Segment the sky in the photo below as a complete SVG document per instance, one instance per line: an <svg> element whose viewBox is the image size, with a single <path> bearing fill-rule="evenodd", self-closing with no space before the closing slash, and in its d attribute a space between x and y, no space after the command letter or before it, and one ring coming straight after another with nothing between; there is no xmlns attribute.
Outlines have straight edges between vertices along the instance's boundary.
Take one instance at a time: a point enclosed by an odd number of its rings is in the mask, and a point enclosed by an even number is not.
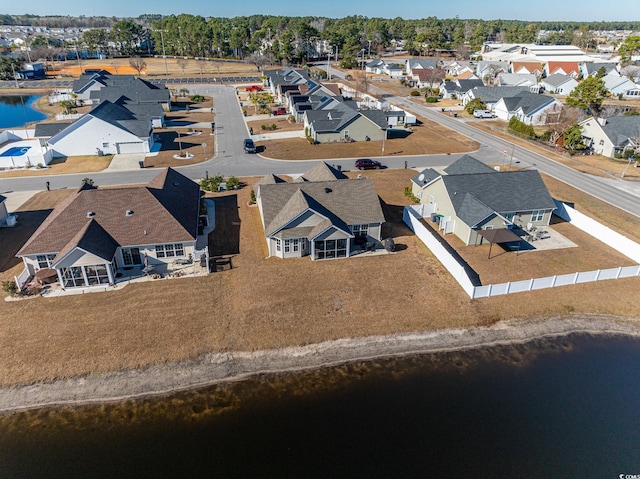
<svg viewBox="0 0 640 479"><path fill-rule="evenodd" d="M288 1L268 2L264 0L215 1L197 0L112 0L108 2L95 2L83 0L68 0L53 3L49 0L31 0L25 4L18 2L9 2L0 8L0 13L48 15L137 17L141 14L152 13L166 15L185 13L207 17L224 17L247 16L255 14L294 16L323 16L333 18L340 18L351 15L390 18L401 17L405 19L425 18L431 16L439 18L450 18L511 19L530 21L557 20L572 21L602 21L629 20L640 21L640 2L636 0L617 0L611 4L597 0L536 0L532 1L512 0L422 0L401 2L388 0L358 0Z"/></svg>

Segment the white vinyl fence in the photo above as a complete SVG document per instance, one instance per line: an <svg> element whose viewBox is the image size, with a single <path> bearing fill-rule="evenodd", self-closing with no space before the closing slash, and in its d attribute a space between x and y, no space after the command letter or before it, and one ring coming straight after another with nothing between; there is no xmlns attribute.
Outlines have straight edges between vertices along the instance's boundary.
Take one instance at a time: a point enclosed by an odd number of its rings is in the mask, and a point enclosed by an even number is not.
<svg viewBox="0 0 640 479"><path fill-rule="evenodd" d="M445 249L427 227L421 223L423 210L420 205L405 207L403 218L405 222L432 252L472 299L496 296L501 295L596 281L640 276L640 265L629 266L575 273L496 284L474 286L465 269L450 252ZM633 241L590 218L563 203L556 201L557 209L554 213L631 259L640 263L640 244Z"/></svg>

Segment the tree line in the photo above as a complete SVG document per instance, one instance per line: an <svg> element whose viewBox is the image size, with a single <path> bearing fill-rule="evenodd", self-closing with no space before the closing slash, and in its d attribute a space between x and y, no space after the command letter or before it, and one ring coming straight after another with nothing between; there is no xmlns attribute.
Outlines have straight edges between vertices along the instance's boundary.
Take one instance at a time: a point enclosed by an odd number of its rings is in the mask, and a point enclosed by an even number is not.
<svg viewBox="0 0 640 479"><path fill-rule="evenodd" d="M611 22L527 22L515 20L441 19L430 17L421 19L383 18L371 18L357 15L340 18L257 15L223 18L185 14L165 16L147 13L136 18L94 17L42 17L30 15L16 16L3 15L4 23L51 27L55 26L87 28L78 41L71 45L52 41L39 34L30 36L30 48L50 49L57 48L72 54L76 48L89 54L126 55L163 55L207 58L212 57L245 59L257 63L303 64L308 60L337 53L347 67L355 65L358 58L377 56L402 40L403 50L413 55L432 55L438 52L449 51L462 58L479 49L484 42L571 44L587 49L596 47L598 40L596 30L640 30L640 22L629 21Z"/></svg>

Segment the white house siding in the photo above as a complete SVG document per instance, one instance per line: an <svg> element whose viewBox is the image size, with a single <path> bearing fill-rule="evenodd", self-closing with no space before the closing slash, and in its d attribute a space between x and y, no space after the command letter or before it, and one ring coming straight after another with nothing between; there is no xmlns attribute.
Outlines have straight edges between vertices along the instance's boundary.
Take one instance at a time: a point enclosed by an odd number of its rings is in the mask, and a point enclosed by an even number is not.
<svg viewBox="0 0 640 479"><path fill-rule="evenodd" d="M80 249L76 248L66 255L60 263L56 263L57 269L74 266L89 266L101 264L109 264L111 259L104 259Z"/></svg>
<svg viewBox="0 0 640 479"><path fill-rule="evenodd" d="M612 158L615 156L615 148L609 137L604 132L596 120L593 118L581 123L582 131L582 135L585 139L586 146L592 148L595 153Z"/></svg>
<svg viewBox="0 0 640 479"><path fill-rule="evenodd" d="M493 112L496 116L498 118L505 121L509 121L513 115L509 111L505 104L503 99L501 99L494 105Z"/></svg>
<svg viewBox="0 0 640 479"><path fill-rule="evenodd" d="M48 143L53 152L55 157L66 156L75 156L96 155L99 148L104 154L117 154L117 143L140 142L140 138L102 120L96 118L89 115L85 115L62 132L50 139Z"/></svg>

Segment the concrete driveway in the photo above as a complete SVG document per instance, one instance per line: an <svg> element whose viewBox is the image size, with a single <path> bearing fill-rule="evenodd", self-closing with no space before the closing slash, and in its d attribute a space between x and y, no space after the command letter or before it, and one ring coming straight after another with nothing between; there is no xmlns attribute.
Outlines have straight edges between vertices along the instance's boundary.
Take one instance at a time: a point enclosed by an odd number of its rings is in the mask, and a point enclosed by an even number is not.
<svg viewBox="0 0 640 479"><path fill-rule="evenodd" d="M122 171L135 170L140 169L139 162L144 161L146 154L144 153L137 153L135 154L119 154L114 156L108 168L105 169L106 172Z"/></svg>

